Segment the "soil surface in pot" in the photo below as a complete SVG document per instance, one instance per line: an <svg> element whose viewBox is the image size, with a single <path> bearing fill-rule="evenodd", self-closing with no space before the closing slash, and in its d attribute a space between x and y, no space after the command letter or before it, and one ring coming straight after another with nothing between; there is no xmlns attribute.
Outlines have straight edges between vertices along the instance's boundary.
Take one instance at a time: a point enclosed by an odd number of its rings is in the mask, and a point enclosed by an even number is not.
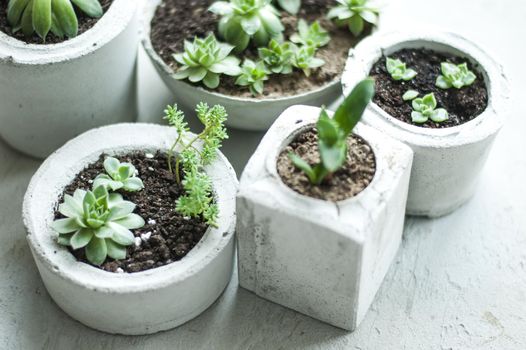
<svg viewBox="0 0 526 350"><path fill-rule="evenodd" d="M379 107L397 119L410 124L428 128L446 128L460 125L472 120L484 112L488 104L488 95L487 88L482 75L470 61L462 57L421 48L422 49L402 49L388 57L399 59L418 73L416 77L409 81L395 81L386 70L386 57L382 57L373 67L370 74L376 81L376 94L373 100ZM412 101L403 101L402 97L405 92L411 89L420 92L420 96L433 92L437 100L438 108L445 108L449 114L449 119L441 123L436 123L430 120L422 124L413 123L411 119ZM469 69L475 73L477 78L472 85L460 89L452 88L444 90L435 86L436 80L441 73L441 63L446 61L456 64L467 62Z"/></svg>
<svg viewBox="0 0 526 350"><path fill-rule="evenodd" d="M264 94L254 97L247 88L235 85L235 78L222 75L220 87L213 91L232 96L251 98L276 98L295 95L311 91L322 87L338 79L342 74L350 48L355 46L361 39L370 34L371 28L367 27L363 34L356 39L346 27L339 28L332 22L326 19L326 14L337 2L333 0L303 0L300 12L297 16L293 16L283 11L281 19L286 28L285 33L286 39L297 30L297 23L299 18L306 19L310 23L318 19L323 27L330 32L331 40L329 44L318 51L316 56L325 60L326 64L320 68L313 71L310 77L306 77L301 70L288 75L272 74L265 83ZM177 71L177 64L173 58L173 54L183 51L184 40L193 40L194 36L203 37L212 32L219 38L217 31L218 17L207 10L213 0L164 0L158 8L151 23L151 39L153 47L167 65ZM257 59L257 49L250 47L244 54L246 58Z"/></svg>
<svg viewBox="0 0 526 350"><path fill-rule="evenodd" d="M20 31L13 33L12 29L7 20L7 8L8 0L0 0L0 31L1 31L21 41L31 44L54 44L63 42L69 40L66 37L61 39L50 32L46 38L46 42L43 42L41 38L35 33L30 37L27 37ZM101 18L92 18L87 16L74 5L73 4L78 20L78 35L82 34L93 27ZM99 0L105 14L114 0Z"/></svg>
<svg viewBox="0 0 526 350"><path fill-rule="evenodd" d="M376 161L374 153L372 149L366 141L359 136L355 135L351 135L348 139L348 151L347 160L343 167L333 174L328 176L321 185L312 185L304 172L294 166L288 155L292 152L298 155L313 166L320 162L320 156L318 150L318 138L316 129L312 128L298 135L280 154L277 161L277 170L282 180L287 186L300 194L319 199L335 202L344 200L355 196L364 190L371 182L376 171Z"/></svg>
<svg viewBox="0 0 526 350"><path fill-rule="evenodd" d="M145 186L143 190L134 193L119 191L125 199L131 201L137 205L135 213L139 215L146 221L146 225L142 228L132 231L136 237L142 238L139 246L135 245L127 248L127 258L123 260L114 260L108 257L105 263L98 268L112 272L118 272L119 268L129 273L147 270L166 265L182 259L201 239L209 226L200 219L192 218L187 218L175 211L175 201L184 193L182 187L177 184L174 175L167 170L167 158L165 153L158 152L153 156L140 152L116 156L122 162L129 162L135 166ZM104 173L103 163L104 159L104 154L98 161L86 167L65 189L64 193L72 195L76 189L91 189L93 181L98 174ZM78 260L89 264L82 249L76 251L70 250ZM56 211L55 218L62 218L61 214ZM59 198L58 203L62 203L63 198Z"/></svg>

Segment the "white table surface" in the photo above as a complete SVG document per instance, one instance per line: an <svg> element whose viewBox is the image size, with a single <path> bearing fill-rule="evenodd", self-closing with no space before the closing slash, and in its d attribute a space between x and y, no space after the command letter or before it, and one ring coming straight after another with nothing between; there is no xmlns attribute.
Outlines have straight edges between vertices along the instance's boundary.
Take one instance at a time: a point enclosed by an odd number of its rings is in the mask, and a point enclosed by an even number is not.
<svg viewBox="0 0 526 350"><path fill-rule="evenodd" d="M370 349L378 350L419 349L447 350L472 349L526 350L526 213L526 68L526 0L393 0L384 8L382 29L387 30L409 25L416 31L426 24L458 32L474 40L494 55L505 67L511 82L512 94L510 119L498 139L482 176L479 191L472 201L453 214L437 220L408 218L402 247L363 323L355 333L348 333L262 299L239 287L236 273L225 292L213 306L200 316L175 330L144 337L112 336L92 330L71 319L55 305L44 288L29 250L20 216L23 195L30 178L41 162L18 154L0 141L0 349L87 349L91 350L114 349ZM174 102L142 54L140 68L141 121L158 121L163 105ZM239 174L262 134L233 131L224 149Z"/></svg>

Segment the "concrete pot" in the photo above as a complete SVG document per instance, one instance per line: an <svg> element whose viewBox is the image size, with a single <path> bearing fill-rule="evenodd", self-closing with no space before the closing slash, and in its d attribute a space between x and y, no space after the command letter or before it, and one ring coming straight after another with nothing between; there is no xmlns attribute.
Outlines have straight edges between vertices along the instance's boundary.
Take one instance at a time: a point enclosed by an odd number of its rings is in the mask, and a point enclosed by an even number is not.
<svg viewBox="0 0 526 350"><path fill-rule="evenodd" d="M193 110L196 104L202 101L206 101L210 104L222 104L230 114L226 125L238 129L258 131L267 130L272 124L280 113L292 105L303 104L315 106L330 105L341 96L341 88L339 79L331 82L321 88L294 96L279 98L268 98L260 99L235 97L209 91L197 86L191 85L185 81L173 79L174 70L166 64L153 48L150 38L151 28L150 23L161 0L146 0L145 3L142 42L146 52L164 82L172 92L177 103L184 109Z"/></svg>
<svg viewBox="0 0 526 350"><path fill-rule="evenodd" d="M371 103L363 120L367 124L409 145L415 153L407 209L407 214L434 217L438 217L454 211L473 196L480 173L485 163L494 140L504 121L504 108L507 104L508 94L507 83L500 66L482 50L466 39L455 34L447 33L418 31L409 33L396 32L374 35L360 43L350 54L342 80L345 95L349 94L353 87L362 79L368 75L373 65L381 58L382 54L388 55L404 48L426 48L441 52L446 52L466 57L483 75L488 88L489 102L487 109L480 116L469 122L459 126L437 130L419 127L402 122L392 117L375 104Z"/></svg>
<svg viewBox="0 0 526 350"><path fill-rule="evenodd" d="M23 219L28 232L27 238L35 261L43 281L51 297L67 314L86 325L105 332L131 335L148 334L176 327L199 315L219 297L231 278L234 256L235 198L237 187L236 175L226 158L221 153L215 162L206 169L211 176L220 212L218 228L209 229L201 241L182 260L159 268L132 274L110 273L77 261L69 251L56 243L55 235L49 227L54 218L54 209L59 195L63 190L84 167L93 162L103 153L116 155L136 150L150 151L167 150L177 135L170 127L146 124L119 124L89 131L69 142L46 160L34 176L25 195L23 210Z"/></svg>
<svg viewBox="0 0 526 350"><path fill-rule="evenodd" d="M276 163L279 153L294 137L313 125L319 116L319 108L303 106L293 106L285 111L267 133L243 173L237 198L238 217L237 224L239 279L241 286L267 299L338 327L353 331L365 315L398 249L402 235L409 179L413 153L408 147L365 125L357 125L355 132L369 142L376 156L377 171L370 185L356 197L336 203L315 199L298 194L284 184L277 172Z"/></svg>
<svg viewBox="0 0 526 350"><path fill-rule="evenodd" d="M115 0L107 12L94 27L77 37L59 44L45 45L27 44L0 32L0 107L0 135L13 147L29 155L43 158L72 138L83 132L95 127L119 122L136 121L136 61L139 36L139 23L137 15L138 0Z"/></svg>

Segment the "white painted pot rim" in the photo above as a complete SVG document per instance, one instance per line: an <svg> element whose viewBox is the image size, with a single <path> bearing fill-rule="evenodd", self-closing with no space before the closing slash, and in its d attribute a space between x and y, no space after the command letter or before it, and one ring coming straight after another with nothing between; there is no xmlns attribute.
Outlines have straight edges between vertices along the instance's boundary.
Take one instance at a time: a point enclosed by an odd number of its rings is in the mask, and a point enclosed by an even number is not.
<svg viewBox="0 0 526 350"><path fill-rule="evenodd" d="M291 103L300 98L305 98L320 93L320 92L334 87L340 83L341 77L339 76L335 79L316 89L294 95L282 97L260 98L261 99L233 96L227 95L205 89L203 87L190 84L184 80L178 80L172 77L175 73L173 69L165 63L163 59L158 54L153 47L150 36L151 32L151 22L154 16L160 0L145 0L145 6L142 12L144 15L142 18L143 23L142 25L143 29L141 32L143 47L156 66L163 72L172 79L183 84L190 89L197 89L209 95L229 101L246 103L249 109L251 105L257 105L263 103L280 101L285 102L290 101Z"/></svg>
<svg viewBox="0 0 526 350"><path fill-rule="evenodd" d="M14 64L29 65L51 64L64 61L68 61L78 57L85 56L98 49L110 42L123 31L124 31L137 10L137 5L139 0L115 0L108 10L97 22L93 27L76 37L57 44L40 45L36 44L28 44L0 31L0 61L14 62Z"/></svg>
<svg viewBox="0 0 526 350"><path fill-rule="evenodd" d="M134 293L155 290L180 282L196 274L217 257L233 238L235 219L235 196L237 185L235 172L223 154L219 153L216 161L206 169L211 177L220 212L217 228L209 228L199 243L181 260L164 266L141 272L123 274L108 272L78 261L66 248L59 246L49 225L53 220L54 208L50 207L56 201L66 185L87 165L97 160L102 153L116 154L139 150L146 151L167 150L177 135L170 127L151 124L141 124L118 124L91 130L70 141L46 160L35 174L25 195L23 207L23 219L28 232L28 239L33 251L33 255L45 265L52 268L56 274L74 284L102 293ZM109 141L108 135L116 135Z"/></svg>
<svg viewBox="0 0 526 350"><path fill-rule="evenodd" d="M395 31L391 32L379 32L365 39L354 48L350 50L349 57L342 79L344 95L348 95L354 86L361 80L368 76L372 67L385 53L389 54L404 48L428 48L438 51L445 51L467 58L484 77L488 93L488 105L485 111L474 119L464 124L448 128L436 129L420 127L403 122L391 116L373 102L367 108L374 112L372 118L381 118L385 126L394 135L401 140L407 140L416 145L432 146L441 148L456 147L462 144L475 143L488 137L503 126L509 90L506 77L500 64L495 61L481 48L458 34L433 30L420 30L416 32Z"/></svg>

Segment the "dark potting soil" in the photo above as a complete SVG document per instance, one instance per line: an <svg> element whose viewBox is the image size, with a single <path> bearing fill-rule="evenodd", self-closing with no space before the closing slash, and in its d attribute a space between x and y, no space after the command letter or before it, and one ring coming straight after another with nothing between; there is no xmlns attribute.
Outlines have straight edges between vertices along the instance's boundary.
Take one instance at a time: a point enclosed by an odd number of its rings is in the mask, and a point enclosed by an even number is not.
<svg viewBox="0 0 526 350"><path fill-rule="evenodd" d="M182 259L201 239L209 226L200 219L193 218L187 219L175 210L175 202L183 193L183 188L176 184L175 176L168 171L166 154L159 152L149 159L143 151L117 156L121 162L129 162L135 166L145 186L143 190L136 192L119 191L125 200L131 201L137 205L135 213L141 216L146 222L145 226L132 232L137 238L145 235L139 247L133 245L127 248L127 257L123 260L114 260L108 257L107 261L98 268L115 273L120 268L125 272L138 272L166 265ZM93 181L97 175L104 172L103 164L104 156L103 154L98 161L86 167L65 189L64 193L72 195L76 189L91 189ZM85 257L84 249L74 251L69 249L78 260L90 264ZM61 214L56 211L55 218L62 218ZM62 202L64 198L59 198L57 205Z"/></svg>
<svg viewBox="0 0 526 350"><path fill-rule="evenodd" d="M412 68L418 72L417 76L409 81L396 81L392 79L386 68L386 57L382 57L373 67L370 74L376 81L376 94L373 100L377 105L392 116L406 123L428 128L445 128L460 125L472 120L484 112L488 104L488 92L482 74L466 58L424 49L403 49L389 56L392 58L396 58L407 64L407 68ZM402 97L405 92L411 89L420 92L420 96L433 92L437 100L438 107L447 109L450 119L441 123L436 123L430 120L423 124L412 123L411 117L412 107L411 101L403 101ZM460 89L452 88L444 90L435 86L436 79L441 73L441 63L446 61L456 64L467 62L469 69L475 73L477 78L472 85Z"/></svg>
<svg viewBox="0 0 526 350"><path fill-rule="evenodd" d="M323 86L337 79L343 72L349 49L355 45L372 31L368 26L363 34L356 39L346 27L340 28L326 18L329 9L336 4L336 0L303 0L300 12L296 17L282 11L282 21L286 28L285 33L286 39L297 30L297 23L299 18L305 19L310 23L318 19L322 26L330 32L331 40L328 45L318 50L317 57L324 59L327 63L320 68L313 71L310 77L306 77L300 70L288 75L276 74L271 75L265 83L264 95L253 97L248 89L235 85L235 77L221 76L221 85L214 91L227 95L252 98L274 98L293 95L314 90ZM184 40L193 40L194 36L203 37L212 32L219 38L217 31L218 17L207 10L213 0L164 0L158 8L152 21L151 34L152 45L167 65L176 70L178 66L172 56L176 53L183 51ZM249 47L245 53L246 58L257 59L257 50L253 47Z"/></svg>
<svg viewBox="0 0 526 350"><path fill-rule="evenodd" d="M320 158L317 144L318 140L317 131L313 128L297 136L280 154L277 161L277 170L282 180L288 187L301 194L311 197L334 202L341 201L355 196L364 190L371 182L376 171L376 159L373 151L367 142L357 135L353 135L348 138L348 153L347 160L343 167L333 174L327 177L321 185L312 185L304 172L294 166L288 155L291 151L296 154L313 166L320 162Z"/></svg>
<svg viewBox="0 0 526 350"><path fill-rule="evenodd" d="M43 42L41 38L35 33L30 37L27 37L20 31L13 33L11 28L8 23L7 18L7 8L8 0L0 0L0 31L1 31L17 39L30 44L54 44L63 42L69 39L66 37L61 39L50 32L46 38L46 42ZM78 35L82 34L93 27L97 23L100 18L92 18L87 16L74 5L73 4L78 20ZM99 0L105 14L114 0Z"/></svg>

